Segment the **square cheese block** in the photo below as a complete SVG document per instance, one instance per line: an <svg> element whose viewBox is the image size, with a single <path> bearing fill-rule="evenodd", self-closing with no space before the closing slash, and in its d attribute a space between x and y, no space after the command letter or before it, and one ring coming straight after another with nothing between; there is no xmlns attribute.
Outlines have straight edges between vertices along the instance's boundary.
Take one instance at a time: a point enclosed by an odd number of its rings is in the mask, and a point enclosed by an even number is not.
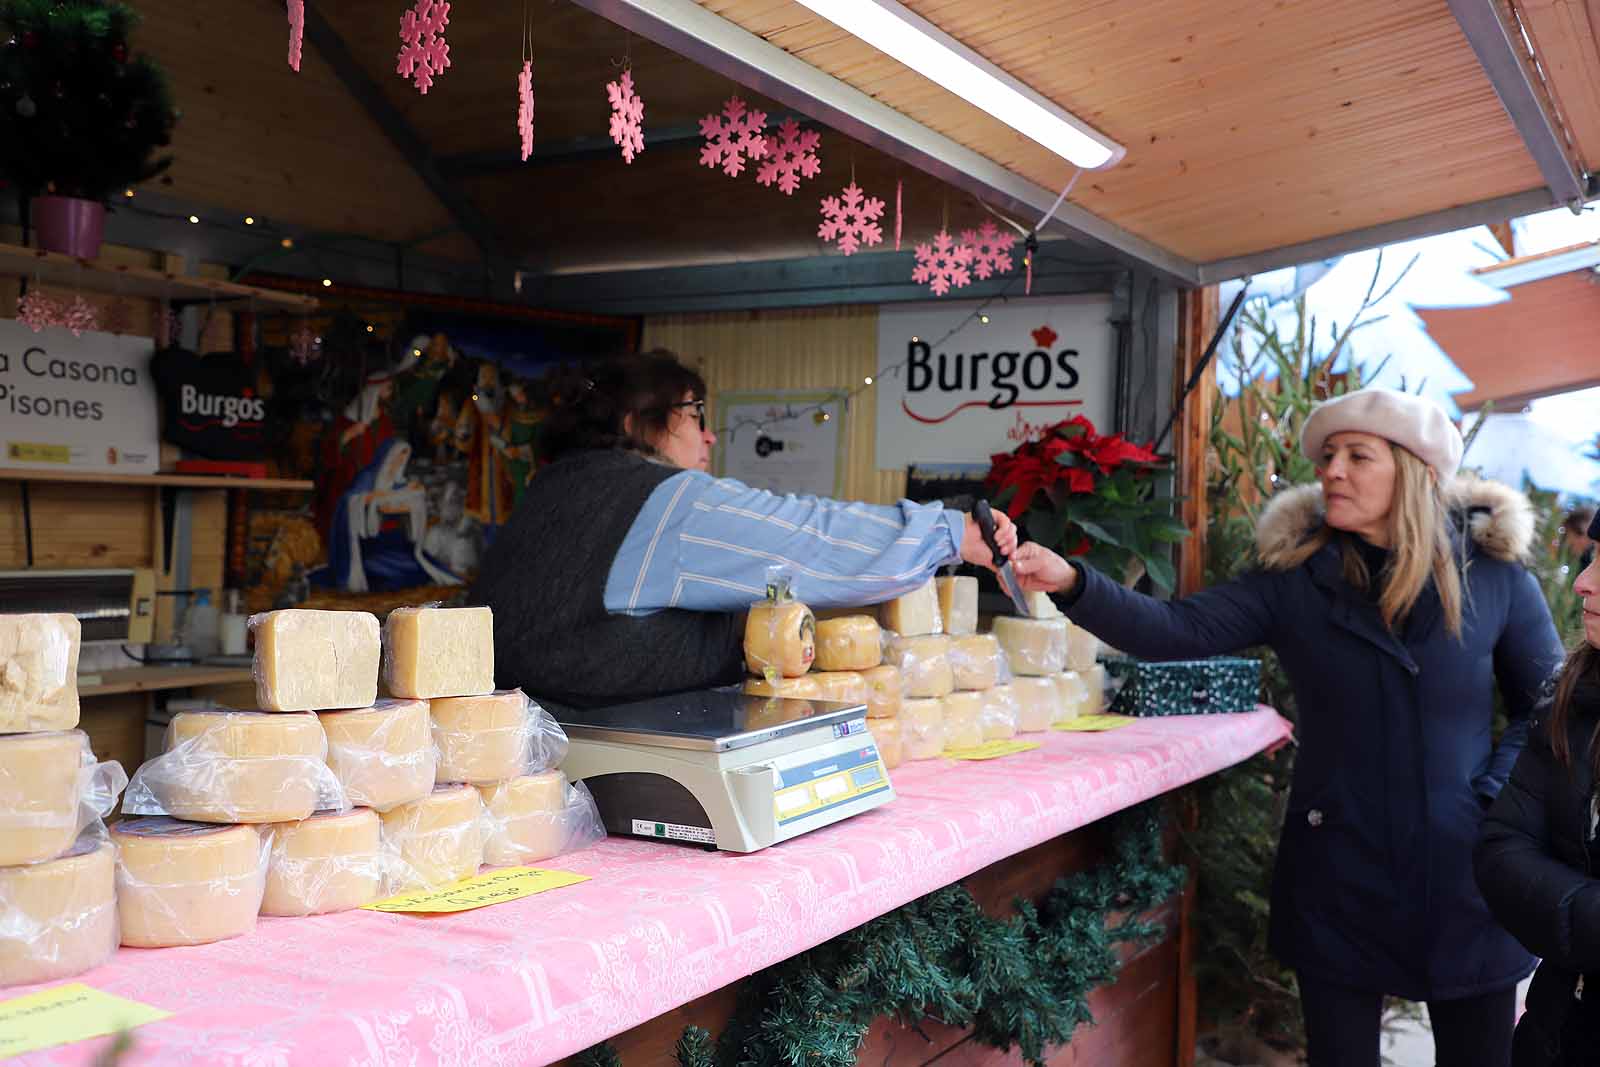
<svg viewBox="0 0 1600 1067"><path fill-rule="evenodd" d="M954 678L949 656L950 638L941 635L911 636L891 639L887 657L889 663L898 668L901 674L903 696L911 698L935 698L944 696L955 689Z"/></svg>
<svg viewBox="0 0 1600 1067"><path fill-rule="evenodd" d="M71 614L0 614L0 733L71 730L79 724L77 676L81 631L79 620Z"/></svg>
<svg viewBox="0 0 1600 1067"><path fill-rule="evenodd" d="M390 696L425 699L486 694L495 690L493 616L488 606L456 608L402 607L390 612L383 625L383 660L384 680Z"/></svg>
<svg viewBox="0 0 1600 1067"><path fill-rule="evenodd" d="M1051 676L1057 686L1060 704L1055 722L1071 721L1083 713L1089 702L1089 692L1087 683L1079 672L1070 670Z"/></svg>
<svg viewBox="0 0 1600 1067"><path fill-rule="evenodd" d="M862 673L851 671L835 671L833 672L816 672L811 675L817 682L821 689L820 699L833 702L853 704L866 704L869 693L868 683Z"/></svg>
<svg viewBox="0 0 1600 1067"><path fill-rule="evenodd" d="M1018 701L1017 732L1037 732L1047 730L1056 719L1061 703L1058 685L1054 677L1020 677L1012 681L1011 688Z"/></svg>
<svg viewBox="0 0 1600 1067"><path fill-rule="evenodd" d="M939 577L936 582L943 632L953 636L968 635L976 632L978 620L978 578L969 576Z"/></svg>
<svg viewBox="0 0 1600 1067"><path fill-rule="evenodd" d="M904 760L902 726L897 718L880 718L868 722L868 729L878 750L880 758L886 768L892 770L900 765Z"/></svg>
<svg viewBox="0 0 1600 1067"><path fill-rule="evenodd" d="M996 616L992 624L993 632L1006 654L1011 674L1022 676L1046 676L1058 673L1067 668L1067 638L1069 623L1064 617L1043 619L1022 618L1013 616Z"/></svg>
<svg viewBox="0 0 1600 1067"><path fill-rule="evenodd" d="M811 668L816 656L816 623L810 608L797 601L766 602L754 604L747 617L744 645L747 667L752 675L765 676L770 672L777 676L796 677L806 674Z"/></svg>
<svg viewBox="0 0 1600 1067"><path fill-rule="evenodd" d="M935 758L941 755L945 747L944 713L942 700L934 698L914 698L904 701L898 721L901 725L905 759L914 761Z"/></svg>
<svg viewBox="0 0 1600 1067"><path fill-rule="evenodd" d="M0 867L34 863L60 856L72 847L80 829L79 817L80 797L86 773L94 764L87 735L79 730L0 736Z"/></svg>
<svg viewBox="0 0 1600 1067"><path fill-rule="evenodd" d="M1040 590L1025 594L1029 609L1030 617L1041 619L1062 617L1062 613L1048 593Z"/></svg>
<svg viewBox="0 0 1600 1067"><path fill-rule="evenodd" d="M271 826L271 847L261 914L272 916L302 916L352 910L378 899L383 887L383 862L380 839L380 817L367 807L350 811L317 814L305 820Z"/></svg>
<svg viewBox="0 0 1600 1067"><path fill-rule="evenodd" d="M1009 673L1005 656L997 639L991 634L972 634L951 639L950 655L955 687L960 690L985 690L1008 679Z"/></svg>
<svg viewBox="0 0 1600 1067"><path fill-rule="evenodd" d="M78 975L108 961L115 953L119 942L115 893L115 851L109 843L86 834L66 854L50 861L0 869L0 954L0 987L53 981Z"/></svg>
<svg viewBox="0 0 1600 1067"><path fill-rule="evenodd" d="M815 669L824 672L865 670L879 665L882 661L882 630L877 621L868 615L854 615L817 621Z"/></svg>
<svg viewBox="0 0 1600 1067"><path fill-rule="evenodd" d="M985 691L983 706L980 719L984 741L1012 739L1018 731L1019 701L1011 684L1004 684Z"/></svg>
<svg viewBox="0 0 1600 1067"><path fill-rule="evenodd" d="M1085 672L1093 668L1096 664L1101 644L1097 637L1082 627L1069 623L1067 638L1067 668L1076 671Z"/></svg>
<svg viewBox="0 0 1600 1067"><path fill-rule="evenodd" d="M368 612L292 609L265 613L252 619L256 643L254 665L259 709L270 711L314 711L370 707L376 700L381 647L379 624L375 616Z"/></svg>
<svg viewBox="0 0 1600 1067"><path fill-rule="evenodd" d="M902 636L916 636L942 633L942 622L935 582L930 579L927 583L912 592L881 605L880 616L883 627Z"/></svg>
<svg viewBox="0 0 1600 1067"><path fill-rule="evenodd" d="M943 699L945 734L945 746L949 751L979 747L984 741L982 717L987 698L986 693L978 691L956 691Z"/></svg>
<svg viewBox="0 0 1600 1067"><path fill-rule="evenodd" d="M265 843L254 827L204 825L163 817L124 820L111 828L111 837L117 848L116 886L122 945L151 948L204 944L253 932L265 888Z"/></svg>
<svg viewBox="0 0 1600 1067"><path fill-rule="evenodd" d="M861 673L868 687L867 700L869 718L891 718L898 715L902 701L902 680L899 668L885 664Z"/></svg>
<svg viewBox="0 0 1600 1067"><path fill-rule="evenodd" d="M1087 688L1087 699L1080 713L1087 715L1103 713L1105 706L1105 668L1103 664L1096 664L1087 670L1079 672Z"/></svg>

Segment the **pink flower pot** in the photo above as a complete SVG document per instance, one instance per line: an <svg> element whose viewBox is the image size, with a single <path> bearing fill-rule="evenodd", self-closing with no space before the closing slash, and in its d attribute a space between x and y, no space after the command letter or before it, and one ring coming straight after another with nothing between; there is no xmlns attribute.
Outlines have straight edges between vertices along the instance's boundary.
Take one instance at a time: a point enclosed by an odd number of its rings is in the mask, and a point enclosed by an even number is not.
<svg viewBox="0 0 1600 1067"><path fill-rule="evenodd" d="M94 201L60 196L39 196L32 200L32 219L36 234L36 244L41 249L69 254L75 257L89 259L97 257L102 243L106 210L104 204Z"/></svg>

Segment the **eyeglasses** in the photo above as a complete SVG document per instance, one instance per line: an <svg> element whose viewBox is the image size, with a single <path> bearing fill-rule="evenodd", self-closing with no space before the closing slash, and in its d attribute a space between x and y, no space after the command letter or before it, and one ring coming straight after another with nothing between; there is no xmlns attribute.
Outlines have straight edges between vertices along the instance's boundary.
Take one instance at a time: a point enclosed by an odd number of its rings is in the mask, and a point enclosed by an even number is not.
<svg viewBox="0 0 1600 1067"><path fill-rule="evenodd" d="M680 408L693 409L698 421L699 428L703 433L706 429L705 400L692 400L670 405L670 408L676 409Z"/></svg>

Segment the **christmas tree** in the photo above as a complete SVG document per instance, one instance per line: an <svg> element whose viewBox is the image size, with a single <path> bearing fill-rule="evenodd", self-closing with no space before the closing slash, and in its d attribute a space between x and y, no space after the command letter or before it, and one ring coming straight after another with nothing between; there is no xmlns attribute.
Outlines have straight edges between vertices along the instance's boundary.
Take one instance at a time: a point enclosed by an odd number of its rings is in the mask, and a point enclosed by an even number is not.
<svg viewBox="0 0 1600 1067"><path fill-rule="evenodd" d="M158 149L169 145L176 118L164 72L149 58L130 54L130 35L140 19L130 7L112 0L5 0L0 3L0 172L22 198L48 194L102 201L160 173L170 164L170 156L155 157Z"/></svg>

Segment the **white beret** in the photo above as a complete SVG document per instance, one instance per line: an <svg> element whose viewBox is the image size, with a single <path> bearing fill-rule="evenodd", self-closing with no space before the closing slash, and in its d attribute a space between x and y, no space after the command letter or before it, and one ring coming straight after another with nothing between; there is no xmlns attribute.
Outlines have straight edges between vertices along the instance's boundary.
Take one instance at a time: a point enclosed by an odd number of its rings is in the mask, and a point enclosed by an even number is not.
<svg viewBox="0 0 1600 1067"><path fill-rule="evenodd" d="M1355 431L1375 435L1406 449L1433 469L1442 481L1453 478L1459 466L1464 448L1462 436L1441 407L1426 398L1372 386L1326 401L1314 409L1304 425L1301 440L1302 451L1312 462L1320 464L1324 445L1329 436L1342 432Z"/></svg>

